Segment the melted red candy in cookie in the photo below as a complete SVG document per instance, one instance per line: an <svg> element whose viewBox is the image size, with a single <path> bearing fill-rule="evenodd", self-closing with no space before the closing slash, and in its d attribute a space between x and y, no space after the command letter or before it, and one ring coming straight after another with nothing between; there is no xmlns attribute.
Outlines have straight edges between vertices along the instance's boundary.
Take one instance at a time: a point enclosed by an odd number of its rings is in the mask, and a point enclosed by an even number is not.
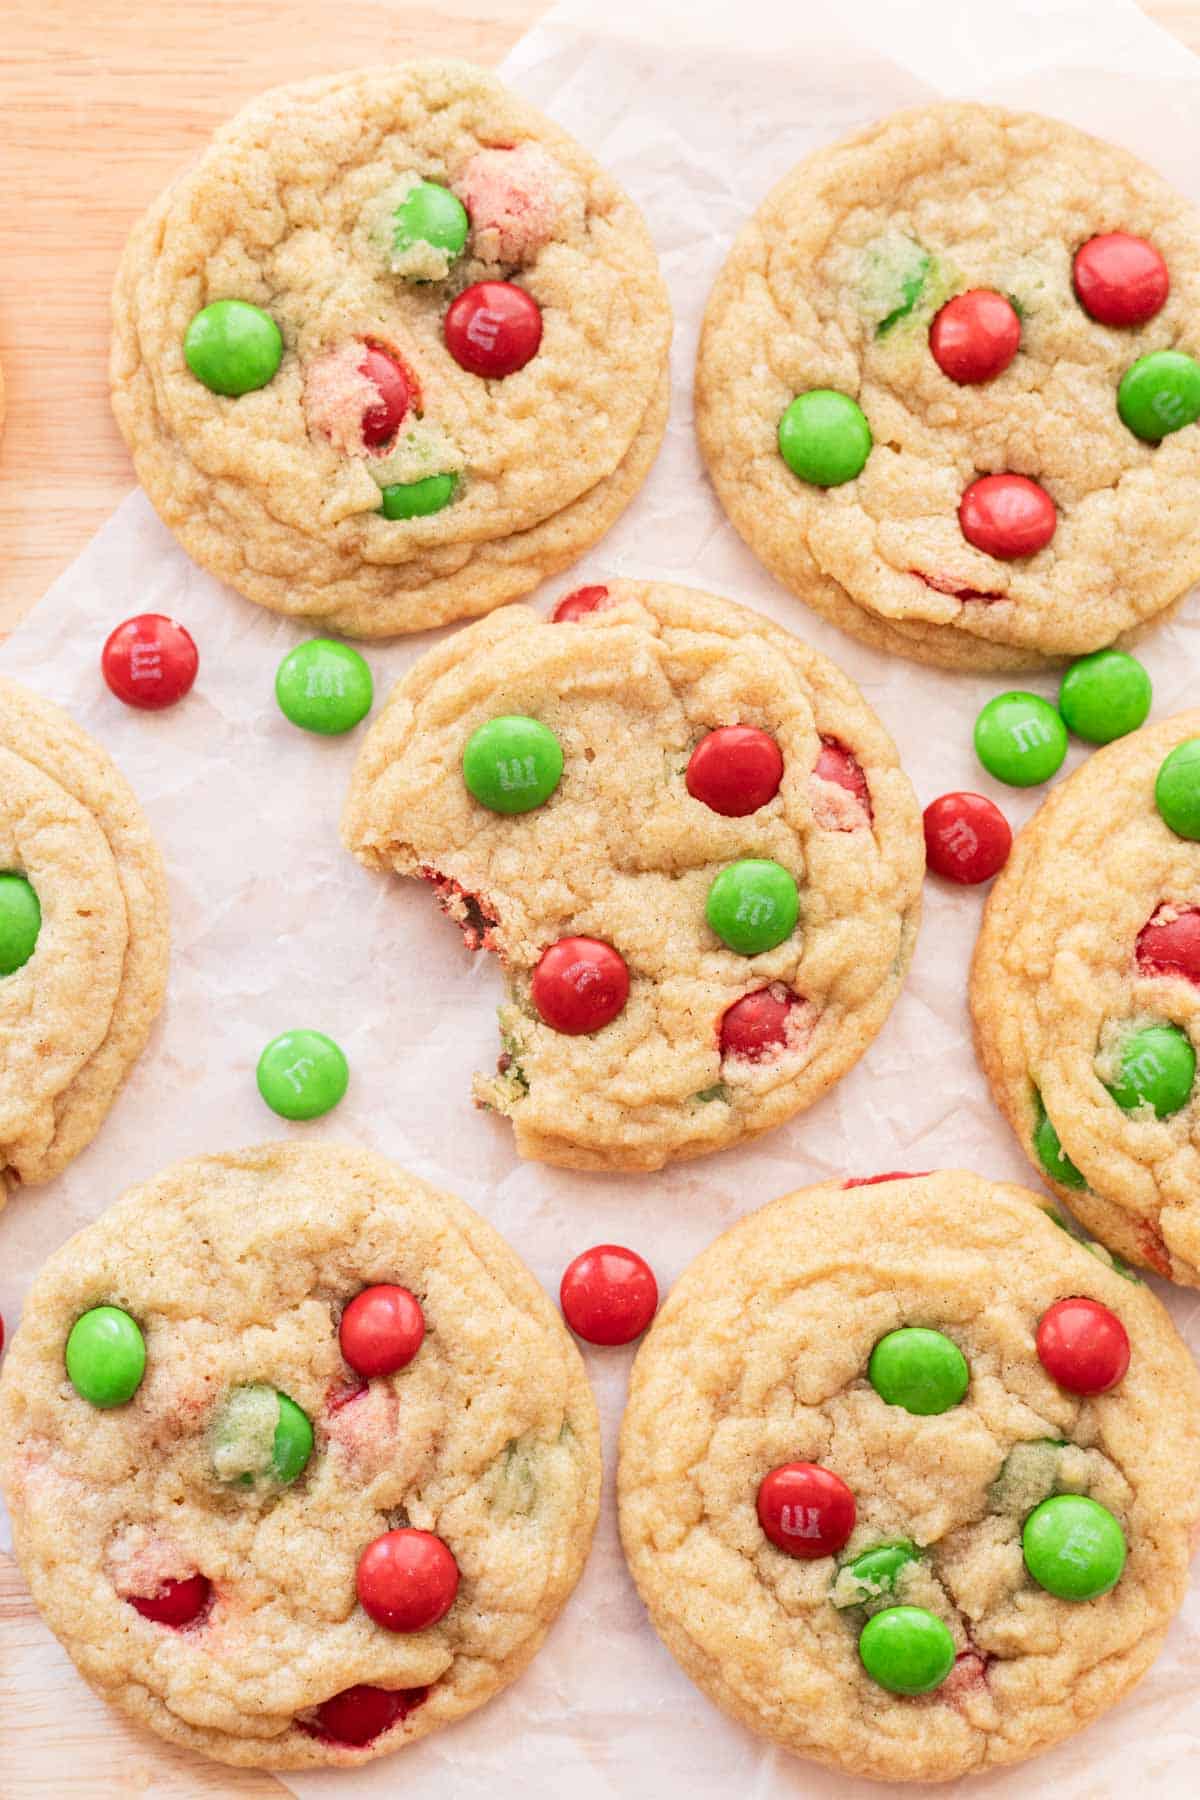
<svg viewBox="0 0 1200 1800"><path fill-rule="evenodd" d="M537 144L526 143L513 147L489 147L478 152L470 159L454 187L470 216L473 254L484 262L516 265L528 262L550 241L559 213L558 193L564 182L564 170Z"/></svg>
<svg viewBox="0 0 1200 1800"><path fill-rule="evenodd" d="M1165 903L1158 907L1137 938L1135 952L1137 966L1141 972L1152 975L1180 975L1200 986L1200 909L1192 908L1180 911Z"/></svg>
<svg viewBox="0 0 1200 1800"><path fill-rule="evenodd" d="M551 616L551 622L574 622L598 609L609 598L609 589L603 585L592 585L580 587L562 598L555 607Z"/></svg>
<svg viewBox="0 0 1200 1800"><path fill-rule="evenodd" d="M728 1008L722 1017L719 1028L720 1057L758 1061L787 1045L790 1025L794 1023L793 1015L804 1003L782 984L773 984L743 997Z"/></svg>
<svg viewBox="0 0 1200 1800"><path fill-rule="evenodd" d="M835 737L822 735L821 747L814 769L811 791L814 817L823 828L846 831L857 829L870 824L873 816L868 783L860 763L851 751ZM828 792L830 786L843 790L851 799L846 802Z"/></svg>
<svg viewBox="0 0 1200 1800"><path fill-rule="evenodd" d="M395 1724L403 1721L428 1698L428 1687L390 1690L360 1683L332 1696L316 1708L312 1720L297 1720L302 1730L327 1742L363 1747L373 1742Z"/></svg>
<svg viewBox="0 0 1200 1800"><path fill-rule="evenodd" d="M918 1178L922 1175L930 1173L930 1171L913 1172L905 1171L890 1171L867 1177L849 1178L843 1182L844 1190L867 1186L888 1183L893 1181Z"/></svg>
<svg viewBox="0 0 1200 1800"><path fill-rule="evenodd" d="M494 949L492 934L499 921L481 897L465 890L459 883L426 864L419 869L419 876L433 886L442 911L460 926L468 950Z"/></svg>
<svg viewBox="0 0 1200 1800"><path fill-rule="evenodd" d="M198 1621L210 1608L213 1599L211 1583L202 1573L180 1580L166 1580L153 1595L126 1596L130 1604L144 1617L154 1622L176 1629L182 1629Z"/></svg>
<svg viewBox="0 0 1200 1800"><path fill-rule="evenodd" d="M368 345L358 366L379 394L378 402L363 413L361 421L362 442L370 449L380 448L392 440L408 412L412 399L412 381L409 373L397 358L375 345Z"/></svg>
<svg viewBox="0 0 1200 1800"><path fill-rule="evenodd" d="M986 603L1007 598L1001 591L979 590L954 575L928 573L915 568L909 571L931 589L961 600Z"/></svg>

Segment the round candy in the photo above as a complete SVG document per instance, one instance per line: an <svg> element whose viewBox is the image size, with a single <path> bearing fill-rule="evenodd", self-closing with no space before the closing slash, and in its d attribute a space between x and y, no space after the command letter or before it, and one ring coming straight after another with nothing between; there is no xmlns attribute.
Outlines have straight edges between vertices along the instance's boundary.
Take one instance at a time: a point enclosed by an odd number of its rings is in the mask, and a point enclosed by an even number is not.
<svg viewBox="0 0 1200 1800"><path fill-rule="evenodd" d="M136 1321L125 1311L110 1305L101 1305L86 1312L77 1319L68 1337L65 1355L67 1373L77 1393L92 1405L100 1409L116 1407L130 1400L139 1387L145 1373L146 1351L143 1335Z"/></svg>
<svg viewBox="0 0 1200 1800"><path fill-rule="evenodd" d="M33 954L41 929L41 908L36 892L30 882L20 873L9 871L0 873L0 977L10 975L25 965Z"/></svg>
<svg viewBox="0 0 1200 1800"><path fill-rule="evenodd" d="M563 770L563 749L553 732L539 721L519 715L503 715L489 720L472 734L463 753L463 776L468 789L478 802L493 811L509 815L527 812L545 803L558 786Z"/></svg>
<svg viewBox="0 0 1200 1800"><path fill-rule="evenodd" d="M763 859L744 859L723 869L710 885L705 912L709 926L727 947L746 957L763 953L782 943L795 929L799 908L798 889L793 876L778 863Z"/></svg>
<svg viewBox="0 0 1200 1800"><path fill-rule="evenodd" d="M366 1684L357 1684L330 1697L316 1708L314 1734L328 1741L359 1747L369 1744L407 1716L427 1697L428 1688L401 1689L389 1690Z"/></svg>
<svg viewBox="0 0 1200 1800"><path fill-rule="evenodd" d="M1192 840L1200 839L1200 738L1185 740L1171 751L1160 766L1155 782L1155 802L1160 815L1169 828L1180 836Z"/></svg>
<svg viewBox="0 0 1200 1800"><path fill-rule="evenodd" d="M943 1682L955 1663L956 1651L952 1635L943 1621L927 1609L910 1606L894 1606L875 1614L864 1626L859 1639L859 1656L869 1676L890 1692L911 1696L930 1692Z"/></svg>
<svg viewBox="0 0 1200 1800"><path fill-rule="evenodd" d="M609 595L609 589L603 585L581 586L562 598L555 607L551 616L552 622L574 622L599 608Z"/></svg>
<svg viewBox="0 0 1200 1800"><path fill-rule="evenodd" d="M100 663L103 677L111 692L124 703L143 710L160 710L175 704L192 689L198 670L198 652L193 638L181 624L163 614L149 613L130 618L114 629L104 644Z"/></svg>
<svg viewBox="0 0 1200 1800"><path fill-rule="evenodd" d="M1190 1098L1196 1070L1196 1054L1188 1035L1173 1023L1148 1026L1129 1034L1120 1046L1118 1078L1108 1090L1118 1105L1127 1111L1149 1103L1158 1118L1167 1117L1181 1109Z"/></svg>
<svg viewBox="0 0 1200 1800"><path fill-rule="evenodd" d="M1007 368L1018 351L1021 335L1020 319L1008 298L990 289L973 289L950 300L936 315L930 329L930 349L942 372L959 384L977 384L992 380Z"/></svg>
<svg viewBox="0 0 1200 1800"><path fill-rule="evenodd" d="M466 244L469 224L467 212L455 194L445 187L428 181L419 181L413 185L393 214L392 255L398 259L419 244L430 244L453 258L461 254Z"/></svg>
<svg viewBox="0 0 1200 1800"><path fill-rule="evenodd" d="M144 1617L154 1622L177 1629L181 1629L195 1622L209 1607L212 1595L211 1583L202 1573L180 1580L166 1580L152 1596L127 1596L131 1605Z"/></svg>
<svg viewBox="0 0 1200 1800"><path fill-rule="evenodd" d="M779 421L778 440L780 452L789 469L803 480L822 487L839 485L857 477L866 462L874 441L865 414L852 398L833 389L812 389L794 398Z"/></svg>
<svg viewBox="0 0 1200 1800"><path fill-rule="evenodd" d="M1151 680L1143 665L1127 653L1107 648L1075 661L1062 678L1058 707L1069 729L1089 743L1105 744L1140 727L1148 716L1152 698Z"/></svg>
<svg viewBox="0 0 1200 1800"><path fill-rule="evenodd" d="M974 746L980 762L991 775L1011 786L1026 787L1046 781L1057 772L1065 758L1068 742L1066 729L1057 710L1038 695L1012 690L995 697L979 711L974 730Z"/></svg>
<svg viewBox="0 0 1200 1800"><path fill-rule="evenodd" d="M737 725L717 728L704 736L693 751L686 770L686 787L691 796L725 817L745 817L768 803L776 795L782 779L784 764L778 745L770 735L757 728Z"/></svg>
<svg viewBox="0 0 1200 1800"><path fill-rule="evenodd" d="M1128 1334L1121 1320L1104 1305L1080 1295L1054 1302L1039 1322L1036 1337L1037 1354L1045 1370L1058 1385L1075 1395L1092 1396L1109 1391L1124 1377L1131 1356Z"/></svg>
<svg viewBox="0 0 1200 1800"><path fill-rule="evenodd" d="M361 422L362 444L369 449L377 449L392 441L407 413L413 397L410 372L398 359L377 345L367 344L358 367L380 393L379 401L364 412Z"/></svg>
<svg viewBox="0 0 1200 1800"><path fill-rule="evenodd" d="M184 355L192 374L213 392L226 396L239 396L267 385L278 372L284 346L278 325L268 313L249 303L232 298L213 302L194 315L184 337Z"/></svg>
<svg viewBox="0 0 1200 1800"><path fill-rule="evenodd" d="M1195 421L1200 415L1200 363L1181 351L1159 350L1145 355L1132 364L1122 377L1118 389L1117 406L1122 422L1140 439L1155 442Z"/></svg>
<svg viewBox="0 0 1200 1800"><path fill-rule="evenodd" d="M362 1290L345 1308L339 1325L339 1344L345 1360L359 1374L368 1379L392 1374L411 1363L421 1347L425 1331L423 1311L416 1297L407 1289L399 1285L377 1284Z"/></svg>
<svg viewBox="0 0 1200 1800"><path fill-rule="evenodd" d="M1142 238L1123 232L1113 232L1090 238L1076 253L1073 266L1074 289L1082 307L1096 321L1116 328L1144 324L1162 308L1170 287L1167 265L1154 246Z"/></svg>
<svg viewBox="0 0 1200 1800"><path fill-rule="evenodd" d="M274 688L280 709L292 724L321 735L338 735L354 728L369 712L374 697L371 670L362 656L352 647L327 638L314 638L293 648L279 664Z"/></svg>
<svg viewBox="0 0 1200 1800"><path fill-rule="evenodd" d="M279 1415L273 1442L272 1465L273 1472L281 1484L288 1485L297 1479L307 1465L312 1453L314 1442L313 1428L307 1414L288 1396L280 1391L277 1396L279 1407Z"/></svg>
<svg viewBox="0 0 1200 1800"><path fill-rule="evenodd" d="M524 367L535 356L541 341L543 326L539 305L527 291L508 282L484 281L467 288L451 303L444 318L444 337L449 352L464 370L489 380L507 377Z"/></svg>
<svg viewBox="0 0 1200 1800"><path fill-rule="evenodd" d="M1007 473L983 476L966 487L958 508L961 531L971 545L996 558L1010 560L1034 555L1053 539L1058 519L1054 502L1041 486L1025 476Z"/></svg>
<svg viewBox="0 0 1200 1800"><path fill-rule="evenodd" d="M756 1503L758 1519L766 1536L781 1550L797 1558L809 1560L834 1554L846 1544L856 1524L856 1503L852 1491L840 1477L824 1467L808 1462L793 1462L773 1469L760 1483Z"/></svg>
<svg viewBox="0 0 1200 1800"><path fill-rule="evenodd" d="M346 1091L349 1079L349 1067L343 1052L331 1038L315 1030L301 1029L284 1033L272 1040L261 1053L257 1068L257 1083L261 1097L272 1110L285 1119L297 1121L320 1117L339 1103Z"/></svg>
<svg viewBox="0 0 1200 1800"><path fill-rule="evenodd" d="M600 1030L618 1016L627 1001L630 975L622 957L612 946L592 938L575 936L561 939L544 952L534 970L531 982L531 999L541 1019L553 1029L567 1035L584 1035Z"/></svg>
<svg viewBox="0 0 1200 1800"><path fill-rule="evenodd" d="M798 1004L797 998L786 989L774 985L748 994L729 1007L722 1017L719 1030L719 1047L722 1058L728 1056L758 1061L772 1050L786 1044L789 1015Z"/></svg>
<svg viewBox="0 0 1200 1800"><path fill-rule="evenodd" d="M1172 916L1160 917L1164 910L1160 907L1139 933L1135 949L1137 967L1143 972L1152 975L1180 975L1200 986L1200 909L1192 908L1177 913L1174 908L1166 909Z"/></svg>
<svg viewBox="0 0 1200 1800"><path fill-rule="evenodd" d="M1025 1522L1022 1538L1025 1565L1032 1577L1042 1587L1057 1597L1074 1601L1092 1600L1110 1591L1121 1577L1126 1559L1126 1541L1118 1520L1104 1507L1086 1496L1066 1494L1050 1497L1034 1508Z"/></svg>
<svg viewBox="0 0 1200 1800"><path fill-rule="evenodd" d="M874 1389L887 1404L898 1405L913 1414L925 1416L943 1413L961 1402L969 1385L969 1370L965 1357L955 1343L939 1331L918 1327L905 1327L886 1334L873 1348L867 1373Z"/></svg>
<svg viewBox="0 0 1200 1800"><path fill-rule="evenodd" d="M560 1284L560 1303L567 1323L572 1331L589 1343L606 1346L622 1345L633 1341L647 1329L658 1307L658 1286L652 1270L642 1257L622 1246L603 1243L577 1256L567 1267Z"/></svg>
<svg viewBox="0 0 1200 1800"><path fill-rule="evenodd" d="M1057 1131L1039 1101L1039 1114L1033 1137L1034 1147L1043 1170L1056 1182L1073 1189L1082 1189L1086 1187L1086 1178L1065 1153Z"/></svg>
<svg viewBox="0 0 1200 1800"><path fill-rule="evenodd" d="M404 1528L385 1533L366 1546L357 1562L356 1587L360 1605L376 1623L393 1632L412 1633L427 1629L445 1616L455 1601L460 1575L451 1552L440 1538L427 1531Z"/></svg>
<svg viewBox="0 0 1200 1800"><path fill-rule="evenodd" d="M1007 820L991 800L972 792L961 791L946 794L931 802L922 815L928 867L935 873L958 884L971 885L989 880L1005 865L1011 848L1012 832Z"/></svg>
<svg viewBox="0 0 1200 1800"><path fill-rule="evenodd" d="M446 507L454 496L460 477L454 473L442 473L407 483L390 484L382 489L380 510L387 519L393 521L433 515Z"/></svg>
<svg viewBox="0 0 1200 1800"><path fill-rule="evenodd" d="M902 1572L919 1560L919 1552L911 1540L898 1540L871 1548L845 1564L839 1572L833 1603L840 1608L862 1604L895 1590L897 1581Z"/></svg>

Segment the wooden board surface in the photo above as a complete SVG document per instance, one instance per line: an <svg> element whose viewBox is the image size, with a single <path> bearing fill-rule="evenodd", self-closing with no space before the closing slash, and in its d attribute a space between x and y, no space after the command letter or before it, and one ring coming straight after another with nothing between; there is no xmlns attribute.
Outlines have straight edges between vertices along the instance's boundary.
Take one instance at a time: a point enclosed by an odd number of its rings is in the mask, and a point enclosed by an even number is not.
<svg viewBox="0 0 1200 1800"><path fill-rule="evenodd" d="M12 627L81 549L134 483L132 469L109 412L106 377L109 291L120 247L133 220L224 118L255 93L274 83L411 54L444 53L495 63L543 9L541 0L429 0L420 5L354 0L182 0L175 5L132 0L46 0L43 5L5 8L0 66L0 348L9 412L0 448L0 633ZM0 1556L0 1792L5 1800L64 1800L282 1794L271 1778L222 1769L127 1727L87 1689L41 1625L15 1568ZM1149 0L1146 10L1200 53L1200 0Z"/></svg>

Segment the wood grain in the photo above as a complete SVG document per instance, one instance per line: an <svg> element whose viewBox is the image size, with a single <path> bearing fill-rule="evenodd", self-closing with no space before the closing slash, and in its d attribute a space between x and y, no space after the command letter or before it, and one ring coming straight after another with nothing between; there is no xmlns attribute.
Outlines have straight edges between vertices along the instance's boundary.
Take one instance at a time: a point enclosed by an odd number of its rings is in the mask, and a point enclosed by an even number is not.
<svg viewBox="0 0 1200 1800"><path fill-rule="evenodd" d="M541 0L434 0L420 6L355 0L50 0L5 11L0 66L0 343L9 413L0 447L0 636L18 620L85 544L133 484L132 468L108 411L106 374L109 292L119 250L132 221L226 116L266 85L375 61L437 51L495 63L543 9ZM0 1556L0 1792L5 1800L102 1800L135 1795L157 1800L216 1795L281 1795L272 1778L223 1769L128 1727L88 1689L40 1621L12 1562ZM1200 53L1200 0L1154 0L1145 9Z"/></svg>

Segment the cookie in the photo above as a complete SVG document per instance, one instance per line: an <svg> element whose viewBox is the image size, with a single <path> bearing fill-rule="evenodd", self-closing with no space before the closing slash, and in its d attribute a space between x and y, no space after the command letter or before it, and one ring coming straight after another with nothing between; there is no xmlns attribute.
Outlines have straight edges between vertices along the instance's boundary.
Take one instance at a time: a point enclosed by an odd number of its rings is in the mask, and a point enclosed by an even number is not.
<svg viewBox="0 0 1200 1800"><path fill-rule="evenodd" d="M129 1194L52 1256L32 1288L0 1381L0 1454L19 1561L39 1609L87 1679L106 1697L171 1741L234 1764L287 1768L353 1765L416 1741L480 1706L528 1664L583 1569L597 1512L601 1468L596 1410L578 1352L542 1289L490 1225L464 1205L365 1151L330 1145L279 1144L181 1163Z"/></svg>
<svg viewBox="0 0 1200 1800"><path fill-rule="evenodd" d="M93 1138L146 1041L165 994L168 953L168 899L162 859L134 794L106 753L56 706L0 676L0 1206L5 1199L5 1178L36 1184L56 1176Z"/></svg>
<svg viewBox="0 0 1200 1800"><path fill-rule="evenodd" d="M1109 1249L1178 1282L1200 1286L1200 1092L1194 1082L1200 1008L1200 808L1187 813L1200 746L1200 710L1145 727L1101 749L1052 792L1015 840L1012 855L989 898L974 956L970 995L978 1052L995 1097L1040 1175Z"/></svg>
<svg viewBox="0 0 1200 1800"><path fill-rule="evenodd" d="M967 1173L946 1171L806 1188L765 1207L720 1236L676 1283L636 1359L621 1439L619 1485L622 1541L639 1591L666 1646L709 1697L737 1720L790 1750L863 1777L938 1781L1025 1758L1071 1734L1116 1702L1148 1668L1185 1593L1191 1534L1200 1516L1200 1379L1161 1304L1055 1225L1032 1194Z"/></svg>
<svg viewBox="0 0 1200 1800"><path fill-rule="evenodd" d="M730 602L667 584L617 581L568 596L550 622L514 607L466 629L413 665L370 732L356 766L342 829L346 845L365 865L428 879L471 946L499 954L510 995L499 1016L504 1049L496 1077L475 1079L476 1098L511 1118L520 1155L580 1169L647 1169L725 1147L781 1123L817 1099L858 1060L889 1014L910 960L919 914L923 852L920 813L891 741L852 683L832 664L778 627Z"/></svg>
<svg viewBox="0 0 1200 1800"><path fill-rule="evenodd" d="M1200 364L1200 215L1153 172L1123 150L1046 117L973 104L938 104L901 112L803 161L777 186L740 234L708 301L696 377L697 431L713 481L733 524L771 571L809 605L872 646L946 668L1033 669L1113 643L1163 615L1200 575Z"/></svg>
<svg viewBox="0 0 1200 1800"><path fill-rule="evenodd" d="M568 564L607 530L638 490L661 441L667 413L669 303L643 219L629 198L574 140L483 71L459 62L420 61L287 86L262 95L219 132L197 166L179 177L133 231L116 278L111 376L114 409L144 488L189 555L258 604L362 638L416 631L492 610Z"/></svg>

